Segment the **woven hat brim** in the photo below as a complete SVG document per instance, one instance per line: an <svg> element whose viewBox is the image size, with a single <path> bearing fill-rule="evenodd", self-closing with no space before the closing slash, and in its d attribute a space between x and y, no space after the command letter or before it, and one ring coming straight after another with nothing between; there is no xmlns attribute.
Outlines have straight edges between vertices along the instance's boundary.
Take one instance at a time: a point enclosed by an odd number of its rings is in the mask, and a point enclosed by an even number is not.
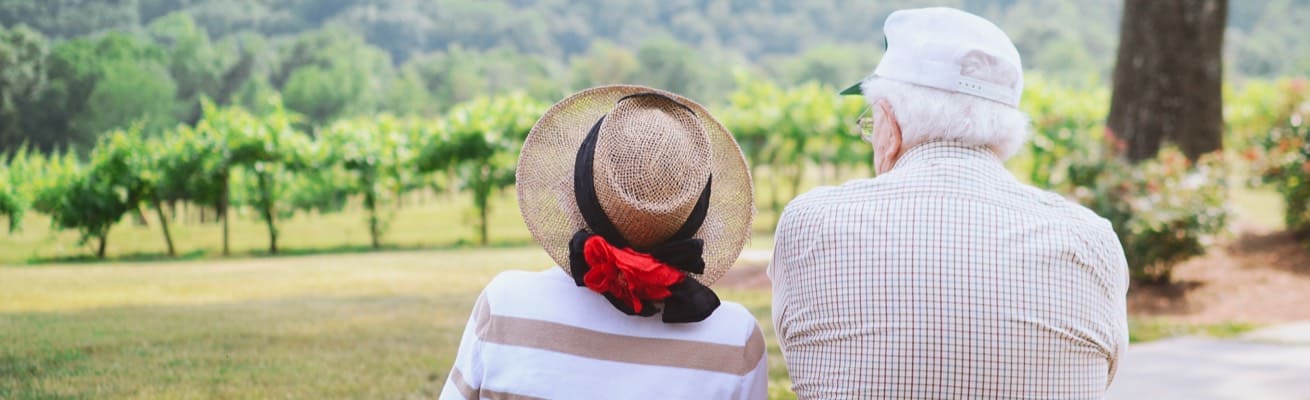
<svg viewBox="0 0 1310 400"><path fill-rule="evenodd" d="M577 208L573 192L574 165L578 149L590 128L603 116L609 113L622 97L642 93L659 93L689 107L701 121L708 135L711 149L710 169L713 176L709 208L704 224L694 237L704 240L704 259L706 266L704 274L688 274L708 287L730 269L748 240L755 209L751 177L742 151L727 129L700 104L671 92L635 85L610 85L583 90L564 99L549 108L532 128L522 148L516 172L516 186L520 211L526 224L534 239L562 269L570 271L568 242L576 232L586 226Z"/></svg>

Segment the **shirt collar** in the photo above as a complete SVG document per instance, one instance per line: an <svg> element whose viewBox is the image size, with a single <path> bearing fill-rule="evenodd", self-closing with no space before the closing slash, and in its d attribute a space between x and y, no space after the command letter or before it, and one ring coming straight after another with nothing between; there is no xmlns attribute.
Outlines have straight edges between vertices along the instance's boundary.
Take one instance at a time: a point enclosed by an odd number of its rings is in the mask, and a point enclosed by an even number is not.
<svg viewBox="0 0 1310 400"><path fill-rule="evenodd" d="M965 164L986 170L988 172L1003 174L1008 177L1013 178L1012 174L1005 168L1002 161L992 150L985 146L970 145L956 142L942 141L933 141L914 146L905 152L897 161L893 170L902 168L909 169L946 163L953 164Z"/></svg>

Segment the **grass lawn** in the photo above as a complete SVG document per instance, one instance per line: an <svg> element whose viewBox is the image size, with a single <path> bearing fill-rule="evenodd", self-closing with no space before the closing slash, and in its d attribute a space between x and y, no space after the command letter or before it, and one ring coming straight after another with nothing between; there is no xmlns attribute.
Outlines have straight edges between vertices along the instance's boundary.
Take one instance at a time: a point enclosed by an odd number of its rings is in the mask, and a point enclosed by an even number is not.
<svg viewBox="0 0 1310 400"><path fill-rule="evenodd" d="M252 258L266 248L267 232L250 214L233 220L233 259L219 259L220 225L177 220L172 226L179 252L191 260L142 262L140 258L158 258L165 248L155 221L144 227L126 219L112 230L109 246L110 262L0 267L0 399L111 398L432 398L441 387L477 292L497 273L506 269L544 269L552 263L542 251L533 247L509 192L493 202L491 237L495 249L469 248L475 236L467 196L437 196L400 209L384 242L391 248L430 248L423 251L353 252L367 247L368 238L362 210L328 215L301 215L282 222L282 247L289 253L336 253L290 257ZM0 234L0 265L85 257L92 249L78 245L74 232L51 232L46 217L31 214L19 234ZM789 382L769 321L770 293L762 290L719 290L723 298L745 304L759 319L768 339L772 398L790 398ZM1184 334L1233 335L1253 328L1242 324L1186 325L1154 318L1133 318L1130 322L1134 342ZM1268 192L1242 190L1233 194L1243 219L1267 225L1281 222L1278 199ZM774 215L768 210L769 186L759 185L756 197L761 200L752 246L768 248Z"/></svg>
<svg viewBox="0 0 1310 400"><path fill-rule="evenodd" d="M453 360L461 331L478 292L496 273L506 269L540 269L552 264L542 251L529 247L322 255L198 262L74 264L0 268L0 399L99 398L431 398L438 391ZM720 290L723 298L745 304L759 319L768 339L773 398L790 398L789 381L769 322L770 302L768 290ZM1194 326L1133 319L1133 340L1148 340L1185 333L1233 334L1250 328L1242 325Z"/></svg>
<svg viewBox="0 0 1310 400"><path fill-rule="evenodd" d="M443 381L477 292L498 272L510 268L540 269L552 265L543 252L532 247L308 256L202 262L76 265L0 268L0 399L73 398L386 398L433 397ZM769 298L767 291L723 291L723 297L746 304L758 316L768 332ZM785 388L786 375L774 341L770 340L776 388Z"/></svg>

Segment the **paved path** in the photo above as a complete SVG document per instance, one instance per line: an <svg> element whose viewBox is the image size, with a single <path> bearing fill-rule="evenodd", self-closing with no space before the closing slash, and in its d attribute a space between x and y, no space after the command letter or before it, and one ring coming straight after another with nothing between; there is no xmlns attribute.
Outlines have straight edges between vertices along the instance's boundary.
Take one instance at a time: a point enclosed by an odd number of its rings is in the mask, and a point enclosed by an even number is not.
<svg viewBox="0 0 1310 400"><path fill-rule="evenodd" d="M1121 361L1121 367L1107 397L1112 399L1287 399L1310 400L1310 322L1263 329L1231 340L1189 337L1171 339L1131 346Z"/></svg>

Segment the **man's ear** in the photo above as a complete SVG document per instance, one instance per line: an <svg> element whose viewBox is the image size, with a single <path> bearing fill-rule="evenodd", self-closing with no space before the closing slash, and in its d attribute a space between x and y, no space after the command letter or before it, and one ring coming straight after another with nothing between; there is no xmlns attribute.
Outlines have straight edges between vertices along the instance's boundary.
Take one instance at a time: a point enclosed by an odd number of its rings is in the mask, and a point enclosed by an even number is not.
<svg viewBox="0 0 1310 400"><path fill-rule="evenodd" d="M884 99L880 99L876 105L880 110L881 120L875 122L881 124L885 124L888 134L883 136L881 140L886 141L880 146L886 152L885 159L888 169L893 166L899 157L902 150L902 133L898 121L895 117L894 111L890 104Z"/></svg>

